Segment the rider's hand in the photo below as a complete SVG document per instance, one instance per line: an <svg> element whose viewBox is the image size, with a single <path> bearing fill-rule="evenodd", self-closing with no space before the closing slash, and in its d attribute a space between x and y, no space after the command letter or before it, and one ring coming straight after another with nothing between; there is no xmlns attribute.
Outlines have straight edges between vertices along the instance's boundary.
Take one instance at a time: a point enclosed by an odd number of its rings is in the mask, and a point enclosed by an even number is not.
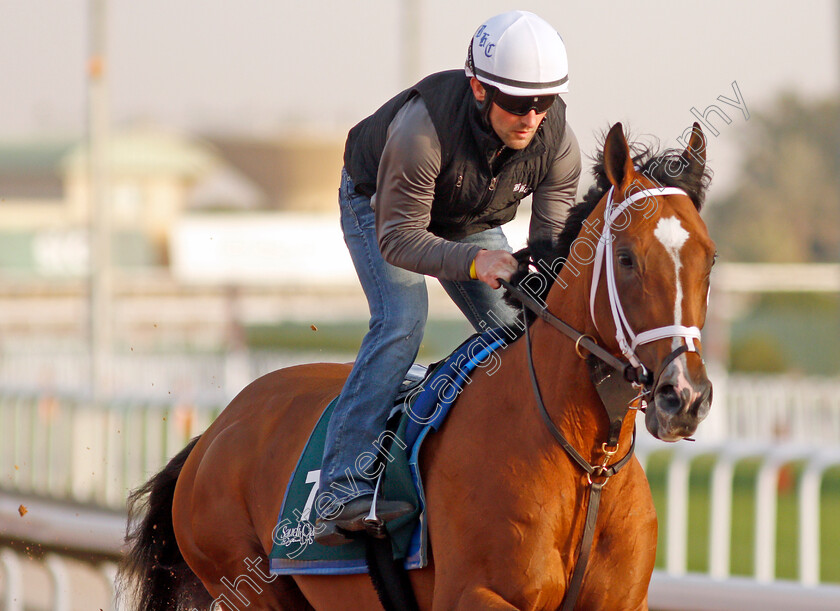
<svg viewBox="0 0 840 611"><path fill-rule="evenodd" d="M516 260L511 253L503 250L480 250L475 259L475 266L476 274L479 280L487 284L494 289L500 288L499 278L509 281L514 272L517 271L518 265Z"/></svg>

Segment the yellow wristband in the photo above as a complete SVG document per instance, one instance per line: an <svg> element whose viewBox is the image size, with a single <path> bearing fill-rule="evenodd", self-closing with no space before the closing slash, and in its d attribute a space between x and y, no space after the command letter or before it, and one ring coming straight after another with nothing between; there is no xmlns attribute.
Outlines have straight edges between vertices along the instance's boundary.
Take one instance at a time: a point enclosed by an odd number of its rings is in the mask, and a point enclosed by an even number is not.
<svg viewBox="0 0 840 611"><path fill-rule="evenodd" d="M471 263L469 272L471 280L472 279L478 279L477 273L476 270L476 262L475 258L474 258Z"/></svg>

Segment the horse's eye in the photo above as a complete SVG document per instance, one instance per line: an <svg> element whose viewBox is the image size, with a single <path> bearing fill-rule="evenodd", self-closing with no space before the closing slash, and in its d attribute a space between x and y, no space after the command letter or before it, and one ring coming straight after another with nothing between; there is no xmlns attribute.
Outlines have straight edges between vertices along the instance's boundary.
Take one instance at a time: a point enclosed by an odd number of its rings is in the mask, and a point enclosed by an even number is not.
<svg viewBox="0 0 840 611"><path fill-rule="evenodd" d="M633 260L632 256L625 252L621 252L617 254L617 260L619 264L623 267L628 268L633 268Z"/></svg>

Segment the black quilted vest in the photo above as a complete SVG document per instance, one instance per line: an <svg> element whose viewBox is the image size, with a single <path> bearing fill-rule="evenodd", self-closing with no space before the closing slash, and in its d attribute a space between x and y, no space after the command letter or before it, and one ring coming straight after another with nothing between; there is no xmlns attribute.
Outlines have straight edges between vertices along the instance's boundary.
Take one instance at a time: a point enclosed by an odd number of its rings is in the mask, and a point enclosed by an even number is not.
<svg viewBox="0 0 840 611"><path fill-rule="evenodd" d="M545 177L556 155L565 128L565 105L561 99L552 106L533 140L525 149L517 151L506 148L490 127L485 127L467 78L461 69L433 74L388 101L372 115L353 127L349 133L344 154L344 164L359 193L371 196L375 191L379 161L386 141L388 127L400 108L415 95L421 96L429 112L441 145L441 171L436 180L429 231L443 238L456 240L508 222L514 218L519 201L534 190Z"/></svg>

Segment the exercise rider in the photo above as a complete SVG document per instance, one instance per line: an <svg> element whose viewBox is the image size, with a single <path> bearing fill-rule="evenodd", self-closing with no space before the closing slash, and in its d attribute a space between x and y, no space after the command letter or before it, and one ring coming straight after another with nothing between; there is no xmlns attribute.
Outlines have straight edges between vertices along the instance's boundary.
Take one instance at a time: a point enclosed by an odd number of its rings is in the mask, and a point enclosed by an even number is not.
<svg viewBox="0 0 840 611"><path fill-rule="evenodd" d="M533 194L529 236L556 235L576 194L581 166L578 142L565 120L565 104L557 95L568 91L568 65L564 43L554 28L533 13L513 10L486 20L471 39L464 71L455 70L432 74L388 102L348 132L339 196L343 234L371 309L370 327L329 422L319 488L320 494L331 493L337 501L318 519L316 542L335 546L347 541L345 533L363 530L375 492L369 460L358 460L380 436L400 385L417 355L425 327L428 305L424 274L436 277L476 330L513 322L515 314L502 300L497 278L509 279L517 265L501 226L513 219L522 197ZM414 509L406 502L377 500L376 517L385 523Z"/></svg>

